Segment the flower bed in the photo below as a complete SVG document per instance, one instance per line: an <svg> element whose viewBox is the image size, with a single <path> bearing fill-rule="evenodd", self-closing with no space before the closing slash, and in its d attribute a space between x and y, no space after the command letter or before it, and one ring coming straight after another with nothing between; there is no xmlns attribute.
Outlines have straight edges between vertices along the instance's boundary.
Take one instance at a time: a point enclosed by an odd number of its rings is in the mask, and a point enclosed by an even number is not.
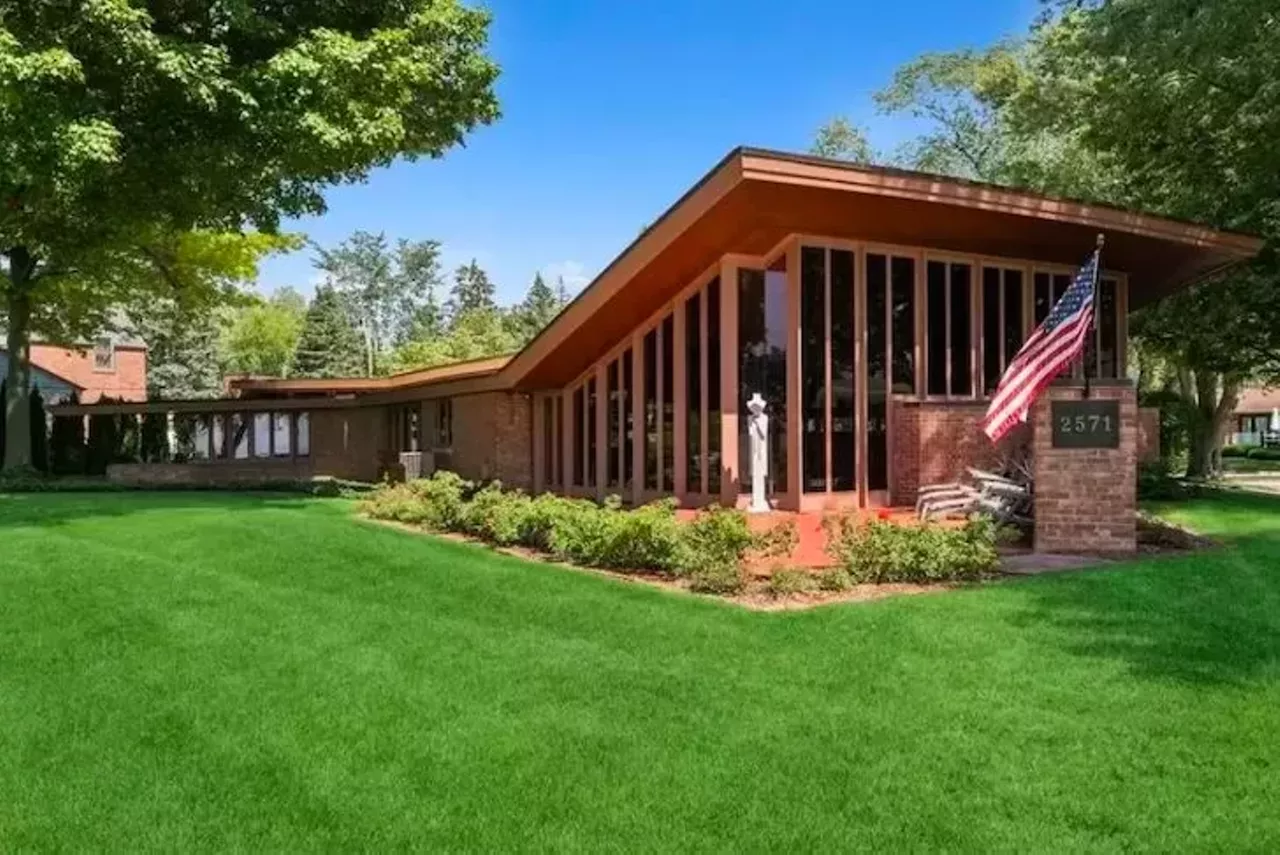
<svg viewBox="0 0 1280 855"><path fill-rule="evenodd" d="M796 545L796 527L790 520L762 531L752 529L744 512L717 507L701 510L688 519L677 519L675 500L664 500L627 511L615 496L601 503L546 494L534 497L493 483L480 487L445 471L430 478L379 487L362 502L362 512L370 518L406 524L433 532L460 535L504 548L516 548L579 566L652 579L696 591L735 598L744 604L768 607L769 603L811 604L839 599L870 599L890 593L914 593L992 574L997 571L997 528L992 521L979 517L958 526L929 523L904 525L852 516L827 518L827 547L836 565L819 570L791 567L783 564Z"/></svg>

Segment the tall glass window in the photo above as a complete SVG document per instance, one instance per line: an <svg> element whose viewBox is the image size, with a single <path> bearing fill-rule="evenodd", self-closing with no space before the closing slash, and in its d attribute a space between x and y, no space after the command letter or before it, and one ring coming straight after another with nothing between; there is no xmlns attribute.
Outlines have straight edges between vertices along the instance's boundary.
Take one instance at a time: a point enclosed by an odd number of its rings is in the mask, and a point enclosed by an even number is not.
<svg viewBox="0 0 1280 855"><path fill-rule="evenodd" d="M846 250L831 250L830 295L831 410L831 486L834 491L851 491L856 489L856 395L855 352L857 318L856 311L854 254Z"/></svg>
<svg viewBox="0 0 1280 855"><path fill-rule="evenodd" d="M891 262L892 288L892 322L891 327L893 388L896 393L914 394L916 380L914 299L915 291L915 259L894 257Z"/></svg>
<svg viewBox="0 0 1280 855"><path fill-rule="evenodd" d="M706 291L707 305L707 491L712 495L718 495L721 488L721 474L723 466L721 450L721 389L720 314L721 300L720 296L721 282L717 276L708 285Z"/></svg>
<svg viewBox="0 0 1280 855"><path fill-rule="evenodd" d="M701 343L701 294L699 291L685 302L685 319L686 419L686 489L694 494L702 491L701 428L701 408L702 404L701 385L702 364Z"/></svg>
<svg viewBox="0 0 1280 855"><path fill-rule="evenodd" d="M253 455L257 458L264 458L270 456L270 444L271 440L270 417L269 413L254 413L253 418Z"/></svg>
<svg viewBox="0 0 1280 855"><path fill-rule="evenodd" d="M554 444L555 440L554 425L554 408L552 398L543 398L542 414L543 426L543 480L548 485L555 483L554 464Z"/></svg>
<svg viewBox="0 0 1280 855"><path fill-rule="evenodd" d="M1119 318L1117 294L1118 284L1114 279L1102 279L1098 286L1098 305L1096 318L1099 348L1098 358L1099 376L1109 379L1116 379L1124 375L1124 367L1119 365L1118 337Z"/></svg>
<svg viewBox="0 0 1280 855"><path fill-rule="evenodd" d="M236 413L230 416L232 447L232 453L235 459L248 459L250 455L249 444L249 430L248 421L244 414Z"/></svg>
<svg viewBox="0 0 1280 855"><path fill-rule="evenodd" d="M619 409L621 398L619 383L619 364L617 358L608 364L606 371L607 395L606 441L607 471L606 483L609 488L619 487L620 464L619 453L620 449L619 434L620 423L619 416Z"/></svg>
<svg viewBox="0 0 1280 855"><path fill-rule="evenodd" d="M888 363L889 355L889 305L890 289L888 259L882 255L868 255L866 262L866 310L867 416L867 486L869 490L887 490L887 405L890 367Z"/></svg>
<svg viewBox="0 0 1280 855"><path fill-rule="evenodd" d="M557 395L555 399L555 440L557 451L556 458L557 462L556 484L563 488L566 482L566 465L565 456L563 452L565 423L564 404L562 395Z"/></svg>
<svg viewBox="0 0 1280 855"><path fill-rule="evenodd" d="M827 334L826 249L803 246L801 253L801 406L803 483L804 492L825 492L827 488L826 443L826 374Z"/></svg>
<svg viewBox="0 0 1280 855"><path fill-rule="evenodd" d="M984 267L982 272L983 376L983 390L989 395L994 393L1008 365L1017 354L1023 340L1022 303L1023 280L1021 271L989 267Z"/></svg>
<svg viewBox="0 0 1280 855"><path fill-rule="evenodd" d="M951 368L950 394L954 396L969 396L973 394L972 353L971 268L968 264L952 263L950 267L950 339L949 343Z"/></svg>
<svg viewBox="0 0 1280 855"><path fill-rule="evenodd" d="M309 456L310 448L310 422L309 413L302 412L297 414L296 419L296 455L300 457L305 457ZM238 450L236 455L239 456Z"/></svg>
<svg viewBox="0 0 1280 855"><path fill-rule="evenodd" d="M587 422L586 431L586 486L594 488L597 484L597 421L598 415L597 382L593 376L587 381L586 388Z"/></svg>
<svg viewBox="0 0 1280 855"><path fill-rule="evenodd" d="M928 261L926 269L926 295L927 329L926 333L927 365L926 389L928 395L946 395L948 390L947 374L948 358L947 346L948 330L947 303L947 270L944 262Z"/></svg>
<svg viewBox="0 0 1280 855"><path fill-rule="evenodd" d="M644 336L643 342L644 448L644 489L654 490L658 489L659 465L657 453L657 445L659 422L657 389L658 369L658 359L657 330L652 330Z"/></svg>
<svg viewBox="0 0 1280 855"><path fill-rule="evenodd" d="M584 485L584 471L583 467L584 447L583 426L585 405L583 389L580 387L573 392L572 403L572 422L571 426L572 446L572 485L580 487Z"/></svg>
<svg viewBox="0 0 1280 855"><path fill-rule="evenodd" d="M212 418L212 433L213 447L212 456L216 459L220 459L226 456L225 427L226 419L221 415L214 415Z"/></svg>
<svg viewBox="0 0 1280 855"><path fill-rule="evenodd" d="M289 413L273 413L271 417L272 421L272 442L273 454L278 457L290 457L292 452L291 431L291 418ZM416 438L413 450L417 451Z"/></svg>
<svg viewBox="0 0 1280 855"><path fill-rule="evenodd" d="M662 432L662 483L660 489L667 492L674 490L674 383L674 315L668 315L662 322Z"/></svg>
<svg viewBox="0 0 1280 855"><path fill-rule="evenodd" d="M633 359L632 348L624 351L622 362L623 406L622 414L623 422L622 454L623 460L622 482L628 489L632 483L634 475L634 464L633 437L634 433L633 414Z"/></svg>
<svg viewBox="0 0 1280 855"><path fill-rule="evenodd" d="M768 404L767 412L770 418L769 470L767 484L771 494L787 491L787 454L786 359L788 346L786 266L785 255L764 271L743 269L739 271L739 386L738 392L739 428L739 487L742 492L750 492L750 449L745 402L758 391Z"/></svg>

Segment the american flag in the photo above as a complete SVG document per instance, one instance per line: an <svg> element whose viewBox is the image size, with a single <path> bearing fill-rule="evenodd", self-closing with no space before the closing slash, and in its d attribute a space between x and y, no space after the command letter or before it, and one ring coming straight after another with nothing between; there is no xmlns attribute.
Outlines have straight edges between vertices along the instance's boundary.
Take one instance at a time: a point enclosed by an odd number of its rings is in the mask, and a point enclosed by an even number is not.
<svg viewBox="0 0 1280 855"><path fill-rule="evenodd" d="M1097 280L1101 249L1097 249L1078 272L1070 286L1040 326L1032 334L1010 364L1000 382L982 424L983 430L993 442L997 442L1017 424L1025 422L1031 406L1044 389L1071 364L1084 348L1092 326L1095 287Z"/></svg>

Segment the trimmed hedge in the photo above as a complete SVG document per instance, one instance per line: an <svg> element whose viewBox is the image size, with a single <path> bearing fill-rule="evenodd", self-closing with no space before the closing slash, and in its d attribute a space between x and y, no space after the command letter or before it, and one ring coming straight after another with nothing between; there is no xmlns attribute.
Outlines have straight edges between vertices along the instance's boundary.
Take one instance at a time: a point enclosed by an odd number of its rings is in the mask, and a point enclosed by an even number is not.
<svg viewBox="0 0 1280 855"><path fill-rule="evenodd" d="M621 571L652 572L687 578L692 589L716 593L734 593L744 585L744 565L749 555L789 553L795 541L794 527L784 524L764 533L751 532L743 512L718 508L703 510L687 523L676 520L676 501L667 499L626 511L616 496L601 503L546 494L532 497L520 491L505 491L497 481L478 488L451 472L438 472L430 478L377 488L361 505L369 517L418 525L432 531L462 533L498 546L522 546L573 564Z"/></svg>
<svg viewBox="0 0 1280 855"><path fill-rule="evenodd" d="M1280 448L1270 448L1256 447L1250 449L1247 454L1248 459L1274 461L1280 461Z"/></svg>
<svg viewBox="0 0 1280 855"><path fill-rule="evenodd" d="M994 520L984 516L973 516L961 527L955 528L933 523L902 525L875 520L865 521L847 517L828 521L828 550L853 583L924 582L977 579L995 572L998 566L997 544L999 529Z"/></svg>

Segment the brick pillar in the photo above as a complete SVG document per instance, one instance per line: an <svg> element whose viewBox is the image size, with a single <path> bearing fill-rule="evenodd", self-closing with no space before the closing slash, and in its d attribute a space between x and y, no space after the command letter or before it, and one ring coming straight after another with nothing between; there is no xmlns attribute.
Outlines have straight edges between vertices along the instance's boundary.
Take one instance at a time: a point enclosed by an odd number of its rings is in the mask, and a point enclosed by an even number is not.
<svg viewBox="0 0 1280 855"><path fill-rule="evenodd" d="M1091 400L1120 400L1119 448L1095 449L1054 448L1052 444L1051 401L1056 400L1081 400L1081 386L1052 386L1035 405L1032 412L1032 449L1035 480L1035 550L1051 552L1132 552L1136 550L1136 480L1138 421L1135 390L1129 385L1096 387L1091 390Z"/></svg>

